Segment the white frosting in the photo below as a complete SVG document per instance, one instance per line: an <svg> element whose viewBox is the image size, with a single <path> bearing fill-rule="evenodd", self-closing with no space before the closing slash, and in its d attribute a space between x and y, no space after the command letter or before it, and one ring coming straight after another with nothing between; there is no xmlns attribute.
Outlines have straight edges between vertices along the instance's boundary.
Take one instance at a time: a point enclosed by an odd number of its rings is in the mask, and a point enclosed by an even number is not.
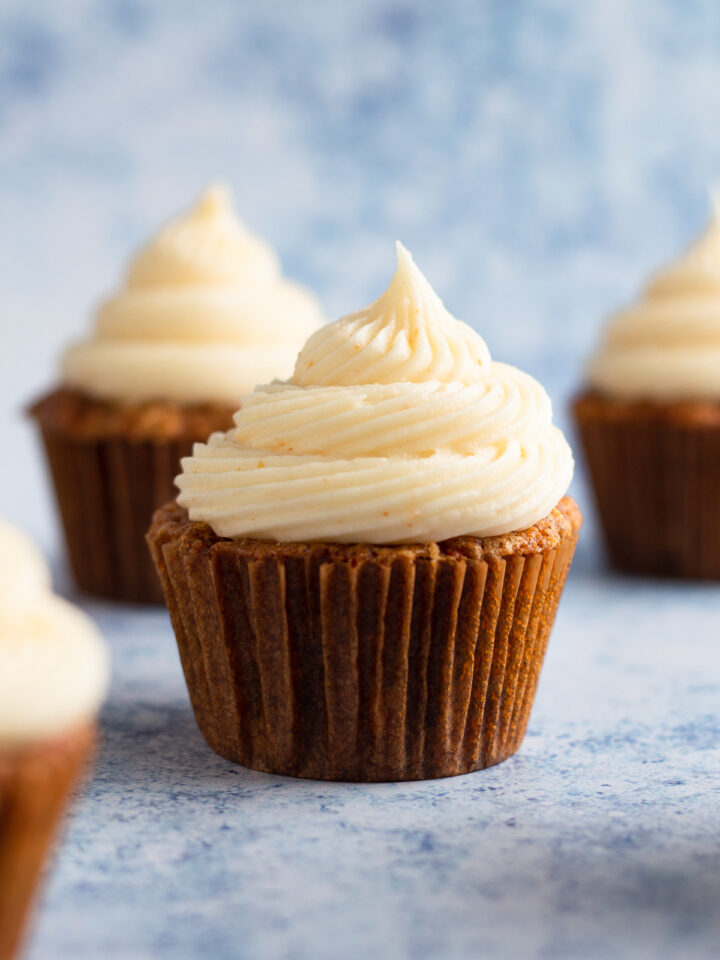
<svg viewBox="0 0 720 960"><path fill-rule="evenodd" d="M536 380L508 365L493 362L480 335L450 316L405 249L398 245L398 269L387 291L367 309L348 316L314 334L300 353L292 381L256 388L235 416L235 428L195 447L193 456L183 461L179 500L192 519L208 522L219 536L304 541L403 543L438 541L465 534L479 537L521 530L547 515L566 492L573 471L572 456L563 435L552 425L550 400Z"/></svg>
<svg viewBox="0 0 720 960"><path fill-rule="evenodd" d="M49 570L42 555L35 545L27 536L4 520L0 519L0 611L25 611L31 607L39 590L49 591L51 583Z"/></svg>
<svg viewBox="0 0 720 960"><path fill-rule="evenodd" d="M675 262L657 274L648 285L638 303L617 313L609 322L602 344L588 365L588 381L598 390L620 398L662 401L700 400L720 401L720 209L716 200L712 219L704 234Z"/></svg>
<svg viewBox="0 0 720 960"><path fill-rule="evenodd" d="M209 187L189 214L171 222L131 261L124 288L98 308L93 338L72 345L61 362L65 383L100 398L130 402L159 399L186 402L213 401L235 403L256 384L290 372L301 344L322 323L318 304L308 292L283 278L274 251L238 223L225 188Z"/></svg>
<svg viewBox="0 0 720 960"><path fill-rule="evenodd" d="M105 645L93 624L85 614L51 592L49 572L39 552L23 534L0 520L0 744L13 744L61 734L95 715L105 694L108 679L109 661Z"/></svg>
<svg viewBox="0 0 720 960"><path fill-rule="evenodd" d="M367 308L347 316L317 331L302 348L292 381L301 386L343 386L374 384L443 382L467 385L476 382L480 374L488 371L491 363L489 351L481 337L470 327L452 317L404 248L398 244L398 268L386 292Z"/></svg>

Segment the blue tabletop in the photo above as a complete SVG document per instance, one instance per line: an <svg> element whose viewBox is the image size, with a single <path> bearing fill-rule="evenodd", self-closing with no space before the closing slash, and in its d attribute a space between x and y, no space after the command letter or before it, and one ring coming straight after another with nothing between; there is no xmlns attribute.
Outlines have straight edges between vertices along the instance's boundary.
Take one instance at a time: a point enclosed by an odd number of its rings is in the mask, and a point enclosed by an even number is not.
<svg viewBox="0 0 720 960"><path fill-rule="evenodd" d="M193 720L167 613L89 606L112 645L115 669L111 696L102 717L103 742L94 775L73 815L45 895L29 960L138 960L142 958L275 960L504 958L633 958L716 958L720 923L720 851L717 814L720 797L720 589L615 578L594 570L581 558L564 595L525 743L514 758L488 771L434 782L360 785L296 781L246 770L217 757L205 744Z"/></svg>

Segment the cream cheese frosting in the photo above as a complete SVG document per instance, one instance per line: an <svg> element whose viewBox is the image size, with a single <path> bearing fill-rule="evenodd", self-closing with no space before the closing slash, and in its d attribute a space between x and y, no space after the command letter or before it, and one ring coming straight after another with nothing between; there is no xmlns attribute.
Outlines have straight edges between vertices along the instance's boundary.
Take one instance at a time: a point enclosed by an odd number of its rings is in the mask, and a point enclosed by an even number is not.
<svg viewBox="0 0 720 960"><path fill-rule="evenodd" d="M646 399L655 401L720 400L720 198L715 197L711 221L703 234L680 258L656 274L651 280L636 304L615 314L610 320L600 347L588 365L588 380L591 386L609 395L627 399Z"/></svg>
<svg viewBox="0 0 720 960"><path fill-rule="evenodd" d="M105 694L108 680L109 662L105 644L89 618L69 603L51 592L49 571L42 557L30 540L9 524L0 520L0 744L14 744L62 734L95 715Z"/></svg>
<svg viewBox="0 0 720 960"><path fill-rule="evenodd" d="M230 432L213 434L207 444L197 444L177 480L180 504L188 509L190 519L207 522L219 536L298 541L322 541L397 544L439 541L460 535L489 536L524 529L548 514L566 492L574 469L571 451L561 432L552 425L551 401L535 379L509 365L493 362L484 340L470 327L451 316L407 252L399 243L397 271L385 293L373 304L317 331L300 352L292 379L259 387L245 399Z"/></svg>
<svg viewBox="0 0 720 960"><path fill-rule="evenodd" d="M70 346L62 360L64 383L99 398L128 402L167 400L189 403L209 401L235 403L258 382L290 373L302 343L322 322L319 306L309 292L282 277L277 257L269 246L246 230L235 216L227 189L210 185L189 213L168 223L130 263L123 288L98 307L93 337Z"/></svg>

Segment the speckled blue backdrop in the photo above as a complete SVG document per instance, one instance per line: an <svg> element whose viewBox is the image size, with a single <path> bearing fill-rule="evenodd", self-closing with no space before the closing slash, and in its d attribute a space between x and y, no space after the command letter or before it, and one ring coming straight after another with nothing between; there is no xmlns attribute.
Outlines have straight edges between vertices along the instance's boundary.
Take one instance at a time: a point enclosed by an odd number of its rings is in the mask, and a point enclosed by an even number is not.
<svg viewBox="0 0 720 960"><path fill-rule="evenodd" d="M496 357L527 368L548 385L560 423L603 315L633 294L648 270L684 244L706 219L707 189L720 174L720 5L712 0L536 0L373 0L230 2L186 0L0 0L0 252L4 341L0 353L1 511L26 527L57 558L57 536L37 451L19 410L30 395L51 382L60 345L87 327L90 308L117 281L121 265L140 239L215 176L229 180L245 221L277 244L288 272L316 288L332 316L364 304L381 290L392 270L392 240L402 238L454 313L480 329ZM358 787L296 784L239 770L208 753L194 727L165 615L91 607L113 645L116 678L104 721L106 745L50 882L30 956L32 960L182 958L322 960L326 958L626 958L715 957L719 934L720 599L716 588L623 582L602 574L591 522L559 618L526 745L517 758L486 774L429 785ZM581 474L574 491L587 503Z"/></svg>

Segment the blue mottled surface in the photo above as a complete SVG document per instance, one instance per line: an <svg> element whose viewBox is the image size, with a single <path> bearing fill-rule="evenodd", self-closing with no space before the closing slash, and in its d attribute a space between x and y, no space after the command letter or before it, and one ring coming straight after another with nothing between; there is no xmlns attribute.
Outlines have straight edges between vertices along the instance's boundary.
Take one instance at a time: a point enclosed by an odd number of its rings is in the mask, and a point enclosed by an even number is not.
<svg viewBox="0 0 720 960"><path fill-rule="evenodd" d="M378 295L392 272L392 240L403 239L453 312L481 330L496 357L529 369L547 385L560 423L604 314L633 295L649 269L672 255L700 228L706 216L706 191L720 172L720 8L714 0L535 0L342 0L270 0L264 3L176 0L3 0L0 7L0 282L3 314L0 359L0 507L58 557L57 531L35 443L19 412L27 399L53 381L61 345L87 329L92 304L118 282L120 266L137 244L214 176L231 182L244 220L278 247L289 274L315 287L332 317ZM363 787L291 782L236 769L207 750L193 723L166 615L90 607L114 647L114 686L103 720L104 744L93 782L76 811L45 897L29 960L230 960L366 959L639 960L716 957L720 938L720 590L612 579L603 574L581 470L573 487L589 518L555 631L526 742L517 758L485 773L438 783Z"/></svg>
<svg viewBox="0 0 720 960"><path fill-rule="evenodd" d="M34 960L77 958L199 960L330 960L336 958L540 960L662 960L715 958L720 930L720 844L719 840L720 770L720 594L715 588L631 582L582 574L571 576L553 636L528 734L519 755L485 772L428 783L352 785L296 781L243 770L214 755L205 744L194 724L166 614L91 608L113 645L115 673L112 695L103 717L105 741L93 781L77 810L50 885L30 957Z"/></svg>

